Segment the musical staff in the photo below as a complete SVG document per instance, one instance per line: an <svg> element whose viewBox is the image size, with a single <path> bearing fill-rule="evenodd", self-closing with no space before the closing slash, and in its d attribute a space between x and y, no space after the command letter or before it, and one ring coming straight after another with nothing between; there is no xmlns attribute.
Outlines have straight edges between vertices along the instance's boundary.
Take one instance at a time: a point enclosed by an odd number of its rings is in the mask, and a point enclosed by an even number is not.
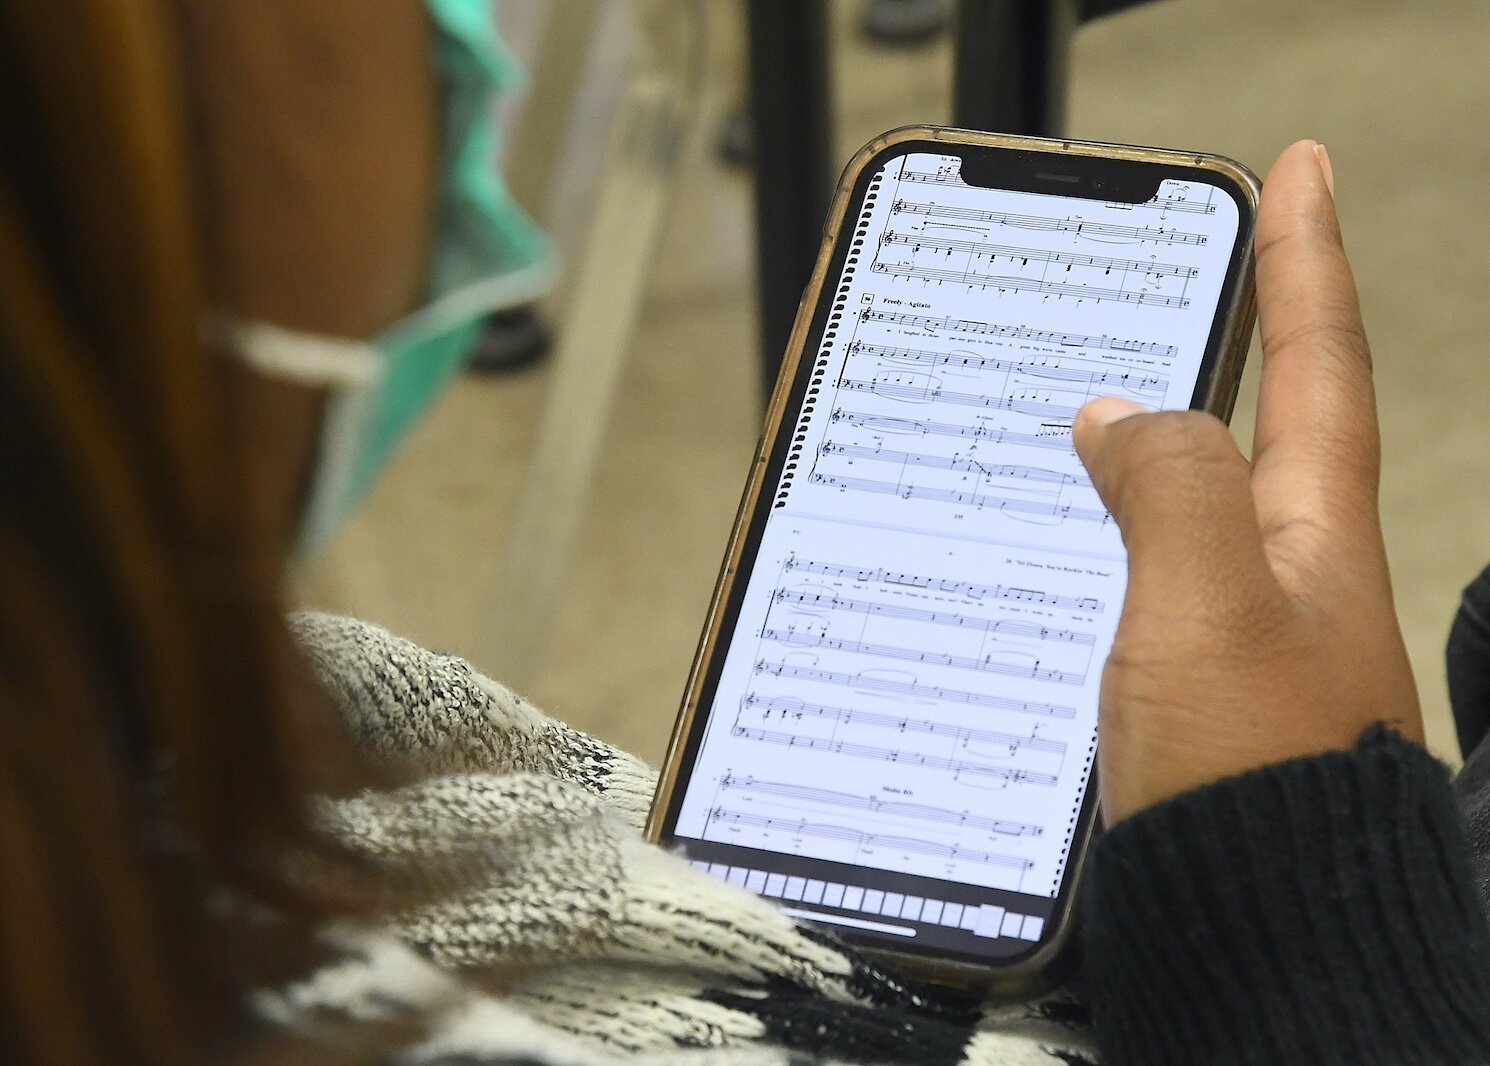
<svg viewBox="0 0 1490 1066"><path fill-rule="evenodd" d="M995 444L1007 444L1054 450L1074 454L1069 424L1055 423L1043 425L1041 433L1031 434L999 429L984 425L973 426L874 414L835 408L830 420L848 425L899 433L945 436L988 441Z"/></svg>
<svg viewBox="0 0 1490 1066"><path fill-rule="evenodd" d="M891 571L881 568L864 569L845 564L805 560L791 554L783 565L784 572L798 571L853 580L939 591L976 600L994 599L1100 613L1105 610L1105 603L1097 598L1054 595L1040 590L1000 585L983 585L959 580Z"/></svg>
<svg viewBox="0 0 1490 1066"><path fill-rule="evenodd" d="M1118 210L1146 209L1159 211L1165 213L1192 213L1206 215L1213 215L1217 212L1215 204L1208 201L1204 203L1189 200L1181 196L1167 197L1157 196L1149 200L1138 203L1124 203L1104 200L1104 206Z"/></svg>
<svg viewBox="0 0 1490 1066"><path fill-rule="evenodd" d="M814 471L808 478L810 483L854 491L898 496L904 499L920 499L934 502L963 504L979 510L991 509L1010 515L1050 518L1060 521L1073 520L1105 524L1111 520L1110 513L1100 508L1090 508L1055 502L1049 503L1006 496L991 492L981 492L920 486L912 484L841 476Z"/></svg>
<svg viewBox="0 0 1490 1066"><path fill-rule="evenodd" d="M941 823L1008 836L1043 836L1043 826L976 815L966 810L953 810L932 805L882 799L875 796L864 796L808 786L769 781L761 781L749 776L741 779L728 772L720 783L720 791L740 791L762 796L776 797L853 810L858 810L927 822Z"/></svg>
<svg viewBox="0 0 1490 1066"><path fill-rule="evenodd" d="M776 818L715 807L709 812L711 821L819 837L856 844L861 847L878 847L936 855L952 861L966 861L1028 870L1032 864L1029 860L932 841L881 833L872 833L832 824L811 822L805 819Z"/></svg>
<svg viewBox="0 0 1490 1066"><path fill-rule="evenodd" d="M983 619L947 611L939 611L893 603L857 600L826 593L795 589L779 588L772 595L773 601L813 612L822 611L854 613L949 626L992 635L1021 637L1043 641L1092 645L1095 640L1090 633L1076 630L1052 628L1038 623L1008 618Z"/></svg>
<svg viewBox="0 0 1490 1066"><path fill-rule="evenodd" d="M737 738L807 750L818 750L859 758L892 762L945 771L958 775L992 778L1011 783L1027 783L1048 787L1056 783L1055 775L1011 767L934 755L926 753L859 744L841 740L800 735L784 731L766 730L737 725L730 732Z"/></svg>
<svg viewBox="0 0 1490 1066"><path fill-rule="evenodd" d="M910 247L914 253L926 249L950 253L955 251L988 258L991 262L1001 257L1025 265L1034 262L1052 263L1068 267L1078 266L1102 269L1109 275L1114 269L1123 274L1136 273L1157 277L1166 276L1193 278L1199 272L1195 267L1177 264L1066 253L992 244L978 241L950 238L940 238L923 234L888 231L879 238L882 245L896 245Z"/></svg>
<svg viewBox="0 0 1490 1066"><path fill-rule="evenodd" d="M928 203L920 203L897 199L892 204L892 213L983 222L1032 231L1071 233L1076 236L1091 235L1126 238L1134 241L1189 245L1204 245L1209 241L1207 235L1157 227L1137 226L1092 221L1073 216L1059 218Z"/></svg>
<svg viewBox="0 0 1490 1066"><path fill-rule="evenodd" d="M986 464L970 456L941 456L854 445L826 443L819 447L819 456L839 455L846 458L881 462L904 466L922 466L934 469L956 470L979 474L986 479L1002 478L1021 481L1090 487L1090 478L1043 468L1011 464Z"/></svg>
<svg viewBox="0 0 1490 1066"><path fill-rule="evenodd" d="M932 184L970 188L960 175L960 168L949 166L940 168L934 172L920 172L903 169L898 176L900 180L911 183Z"/></svg>
<svg viewBox="0 0 1490 1066"><path fill-rule="evenodd" d="M886 677L870 676L863 673L848 673L762 660L753 666L756 674L784 677L843 687L939 700L948 702L1055 718L1073 719L1077 712L1072 707L1002 697L991 694L955 689Z"/></svg>
<svg viewBox="0 0 1490 1066"><path fill-rule="evenodd" d="M1008 747L1011 753L1024 749L1063 756L1068 748L1065 743L1043 738L1033 734L1027 736L873 711L835 707L782 697L763 697L750 692L742 701L742 707L762 712L768 719L771 712L797 719L809 717L834 721L844 724L861 724L908 733L946 737L954 741L985 743Z"/></svg>
<svg viewBox="0 0 1490 1066"><path fill-rule="evenodd" d="M1032 664L1011 663L993 658L996 653L991 652L981 657L959 656L947 653L836 638L824 634L767 627L761 631L761 638L789 647L831 649L896 661L909 661L1080 686L1086 681L1085 674L1042 667L1038 661Z"/></svg>
<svg viewBox="0 0 1490 1066"><path fill-rule="evenodd" d="M882 376L871 380L844 377L838 383L839 387L847 390L866 391L886 398L955 404L999 411L1009 411L1041 418L1073 420L1080 407L1052 403L1020 396L1004 396L948 390L932 384L932 378L925 378L926 385L905 384L902 380L892 380Z"/></svg>
<svg viewBox="0 0 1490 1066"><path fill-rule="evenodd" d="M860 354L902 362L913 362L923 365L950 366L1015 374L1028 378L1085 384L1096 389L1116 388L1135 393L1163 396L1168 389L1168 379L1162 375L1137 373L1131 368L1103 364L1107 369L1099 370L1079 369L1067 363L1004 359L961 353L931 351L924 349L879 345L856 340L849 347L850 354Z"/></svg>
<svg viewBox="0 0 1490 1066"><path fill-rule="evenodd" d="M861 321L895 324L932 331L945 330L981 336L1020 339L1059 345L1103 349L1153 355L1166 358L1173 357L1177 350L1174 345L1115 338L1104 335L1096 336L1037 329L1023 326L1009 326L947 316L930 316L890 311L866 306L858 312Z"/></svg>
<svg viewBox="0 0 1490 1066"><path fill-rule="evenodd" d="M871 266L872 271L892 276L939 282L954 282L974 288L995 288L1005 291L1028 291L1080 300L1105 301L1178 309L1190 306L1188 298L1143 291L1133 292L1120 289L981 272L971 269L960 270L925 267L906 262L892 264L876 261Z"/></svg>

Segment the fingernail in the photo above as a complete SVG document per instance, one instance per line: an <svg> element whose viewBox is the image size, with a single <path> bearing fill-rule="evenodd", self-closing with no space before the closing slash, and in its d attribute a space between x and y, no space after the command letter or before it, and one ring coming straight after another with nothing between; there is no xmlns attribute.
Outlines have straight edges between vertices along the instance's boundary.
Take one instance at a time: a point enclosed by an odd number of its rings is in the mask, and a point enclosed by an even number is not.
<svg viewBox="0 0 1490 1066"><path fill-rule="evenodd" d="M1146 413L1149 409L1138 403L1119 397L1101 397L1090 402L1081 409L1079 417L1093 426L1104 427L1119 420L1138 414Z"/></svg>
<svg viewBox="0 0 1490 1066"><path fill-rule="evenodd" d="M1329 155L1323 143L1315 143L1314 152L1320 166L1326 186L1333 198L1335 189L1333 171Z"/></svg>

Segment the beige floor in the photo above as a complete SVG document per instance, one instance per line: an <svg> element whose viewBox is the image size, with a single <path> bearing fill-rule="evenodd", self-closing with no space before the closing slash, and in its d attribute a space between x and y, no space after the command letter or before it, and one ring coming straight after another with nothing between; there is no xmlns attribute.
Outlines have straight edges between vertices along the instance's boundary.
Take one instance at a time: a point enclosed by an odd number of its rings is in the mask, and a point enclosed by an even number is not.
<svg viewBox="0 0 1490 1066"><path fill-rule="evenodd" d="M1441 644L1461 586L1490 555L1490 212L1490 9L1480 0L1315 0L1167 0L1083 29L1076 50L1070 131L1074 136L1199 148L1230 154L1261 172L1279 149L1301 135L1327 142L1377 359L1385 444L1382 502L1401 615L1437 751L1454 753L1441 666ZM757 430L748 192L744 179L715 165L706 136L736 91L739 41L733 6L718 3L707 127L696 136L612 424L590 515L562 602L552 656L529 688L552 712L655 761L666 741ZM502 641L487 624L509 516L545 387L539 371L502 379L462 381L420 428L374 497L303 583L309 602L371 618L428 645L463 653L495 673L503 673ZM892 125L947 119L948 59L944 48L903 53L872 50L849 31L850 2L839 0L840 156ZM1238 435L1250 436L1250 389L1238 410Z"/></svg>

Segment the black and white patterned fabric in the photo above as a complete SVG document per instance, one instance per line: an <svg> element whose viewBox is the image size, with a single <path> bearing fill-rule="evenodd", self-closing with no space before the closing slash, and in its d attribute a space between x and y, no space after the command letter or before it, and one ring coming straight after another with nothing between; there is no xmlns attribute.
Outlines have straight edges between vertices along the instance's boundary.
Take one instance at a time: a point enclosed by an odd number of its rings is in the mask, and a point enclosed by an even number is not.
<svg viewBox="0 0 1490 1066"><path fill-rule="evenodd" d="M958 992L917 983L865 958L831 936L787 918L772 905L643 842L640 832L656 777L641 761L555 721L457 658L432 653L359 621L314 614L295 618L296 634L358 744L407 785L319 806L324 823L399 884L422 885L423 894L380 929L328 929L335 960L292 986L261 991L253 1003L261 1019L288 1028L313 1028L330 1018L367 1023L417 1016L423 1037L406 1050L402 1062L445 1065L507 1062L601 1064L634 1061L718 1064L824 1062L1067 1066L1097 1061L1086 1009L1067 994L1027 1005L991 1007Z"/></svg>

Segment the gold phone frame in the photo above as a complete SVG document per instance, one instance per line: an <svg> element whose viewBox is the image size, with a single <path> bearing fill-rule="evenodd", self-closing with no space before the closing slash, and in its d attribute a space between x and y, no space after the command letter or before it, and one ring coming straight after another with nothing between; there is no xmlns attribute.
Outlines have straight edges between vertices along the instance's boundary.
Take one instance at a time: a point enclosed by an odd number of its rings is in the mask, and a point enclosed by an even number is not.
<svg viewBox="0 0 1490 1066"><path fill-rule="evenodd" d="M887 150L909 141L938 142L948 145L986 147L1155 163L1212 172L1232 182L1248 204L1254 224L1261 187L1257 178L1241 163L1216 155L1095 142L1005 135L931 126L907 126L885 133L858 150L845 169L832 200L820 250L797 312L778 380L772 393L747 485L738 511L645 828L647 840L659 844L680 775L723 624L756 513L770 491L766 478L831 265L859 179ZM1013 997L1035 995L1060 980L1060 961L1069 957L1073 942L1075 889L1097 818L1094 804L1082 801L1087 811L1065 872L1073 892L1059 918L1057 929L1037 950L1009 965L964 963L858 944L867 953L892 960L902 968L933 981L982 987L994 995ZM1248 228L1241 236L1245 244L1229 306L1217 310L1226 316L1202 408L1228 421L1235 402L1255 316L1252 233ZM1088 786L1089 796L1096 787L1095 771Z"/></svg>

